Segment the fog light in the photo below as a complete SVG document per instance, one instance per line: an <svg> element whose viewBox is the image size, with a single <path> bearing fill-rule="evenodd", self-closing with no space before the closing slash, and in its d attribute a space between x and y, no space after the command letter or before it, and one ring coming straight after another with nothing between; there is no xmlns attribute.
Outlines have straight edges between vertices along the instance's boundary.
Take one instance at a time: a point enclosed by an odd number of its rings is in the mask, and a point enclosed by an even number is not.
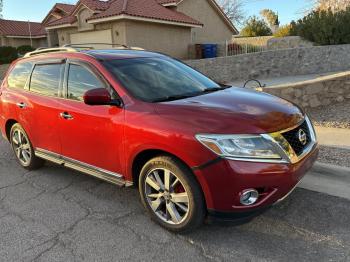
<svg viewBox="0 0 350 262"><path fill-rule="evenodd" d="M241 193L240 202L243 205L247 206L252 205L257 202L258 198L259 198L259 194L257 190L253 189L248 189L246 190L245 190Z"/></svg>

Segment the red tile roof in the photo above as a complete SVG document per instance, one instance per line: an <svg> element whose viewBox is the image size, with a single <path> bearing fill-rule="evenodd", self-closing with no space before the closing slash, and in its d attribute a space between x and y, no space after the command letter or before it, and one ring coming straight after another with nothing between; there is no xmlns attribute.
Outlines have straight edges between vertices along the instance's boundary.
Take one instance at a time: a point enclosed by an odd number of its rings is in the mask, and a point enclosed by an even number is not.
<svg viewBox="0 0 350 262"><path fill-rule="evenodd" d="M125 15L144 18L174 22L190 24L197 25L202 25L200 22L182 13L166 8L159 4L154 0L112 0L108 9L89 18L89 20L92 20L104 18L121 15Z"/></svg>
<svg viewBox="0 0 350 262"><path fill-rule="evenodd" d="M55 20L44 25L47 27L54 26L64 25L68 24L70 25L77 21L77 18L75 16L69 15L70 16L66 16L62 18Z"/></svg>
<svg viewBox="0 0 350 262"><path fill-rule="evenodd" d="M79 0L76 5L66 5L65 9L69 10L68 15L66 16L47 23L46 24L47 27L54 26L58 26L68 24L72 24L77 21L77 19L75 15L75 13L81 5L84 5L90 9L94 11L103 11L107 9L114 0L105 1L95 0ZM63 8L62 4L56 4L52 10L50 11L52 12L59 5Z"/></svg>
<svg viewBox="0 0 350 262"><path fill-rule="evenodd" d="M157 0L157 3L165 5L163 4L176 3L177 3L181 1L182 0Z"/></svg>
<svg viewBox="0 0 350 262"><path fill-rule="evenodd" d="M107 1L95 0L80 0L71 11L69 15L65 17L52 21L46 24L47 27L69 24L70 25L77 21L75 14L81 5L83 5L96 12L89 20L92 20L122 15L126 15L131 16L149 19L159 20L195 25L203 25L200 22L180 12L166 8L159 3L160 2L169 1L167 2L181 1L179 0L111 0Z"/></svg>
<svg viewBox="0 0 350 262"><path fill-rule="evenodd" d="M34 37L41 36L46 36L47 34L45 29L41 23L30 22L24 21L17 21L0 19L0 34L6 36L19 36L28 37L31 35ZM31 30L31 34L30 33Z"/></svg>
<svg viewBox="0 0 350 262"><path fill-rule="evenodd" d="M94 11L103 11L107 9L114 0L105 1L97 0L81 0L76 4L76 8L81 4L83 4L89 8L90 9Z"/></svg>
<svg viewBox="0 0 350 262"><path fill-rule="evenodd" d="M68 15L74 10L76 6L74 5L60 3L56 3L47 15L43 20L42 22L45 26L46 25L54 21L56 21ZM60 14L57 14L57 9L58 9L64 12ZM57 19L57 15L61 17Z"/></svg>
<svg viewBox="0 0 350 262"><path fill-rule="evenodd" d="M75 5L68 4L58 3L57 2L56 7L62 10L66 13L69 14L74 10L75 6Z"/></svg>

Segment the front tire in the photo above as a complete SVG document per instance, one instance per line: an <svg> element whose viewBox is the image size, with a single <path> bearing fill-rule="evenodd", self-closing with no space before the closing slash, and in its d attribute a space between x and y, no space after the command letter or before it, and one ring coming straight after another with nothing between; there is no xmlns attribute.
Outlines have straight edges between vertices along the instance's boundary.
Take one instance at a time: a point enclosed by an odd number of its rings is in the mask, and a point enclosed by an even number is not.
<svg viewBox="0 0 350 262"><path fill-rule="evenodd" d="M179 233L184 233L192 230L200 226L203 222L205 217L206 211L204 199L200 186L191 172L185 165L175 158L168 156L161 156L152 159L145 164L141 171L139 179L139 189L142 202L152 219L165 228L171 231Z"/></svg>
<svg viewBox="0 0 350 262"><path fill-rule="evenodd" d="M31 143L27 134L20 124L14 124L11 129L10 134L10 142L13 150L16 156L17 160L22 167L28 170L34 170L39 168L43 166L45 162L45 161L36 157L35 154L34 149Z"/></svg>

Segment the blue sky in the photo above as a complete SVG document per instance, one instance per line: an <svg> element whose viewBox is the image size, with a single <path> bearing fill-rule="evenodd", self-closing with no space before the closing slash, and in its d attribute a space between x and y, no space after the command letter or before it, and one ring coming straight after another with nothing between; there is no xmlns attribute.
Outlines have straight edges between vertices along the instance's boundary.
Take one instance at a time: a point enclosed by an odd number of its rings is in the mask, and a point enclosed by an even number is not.
<svg viewBox="0 0 350 262"><path fill-rule="evenodd" d="M75 3L78 1L72 0L61 0L63 1L57 0L3 0L3 15L4 19L8 19L19 20L27 21L28 20L36 22L41 22L50 10L54 5L54 4L58 2L67 3Z"/></svg>
<svg viewBox="0 0 350 262"><path fill-rule="evenodd" d="M247 16L258 15L261 9L271 9L276 12L278 12L281 24L285 24L289 23L293 20L296 20L303 17L306 9L310 7L309 0L245 0L246 3L245 8L246 14Z"/></svg>
<svg viewBox="0 0 350 262"><path fill-rule="evenodd" d="M34 21L41 21L56 2L75 3L77 0L65 0L61 1L57 0L4 0L4 6L3 15L5 19L23 20L25 21L29 20ZM247 16L258 15L260 10L267 8L271 9L279 13L282 24L290 22L291 20L300 18L303 14L302 11L307 5L307 0L245 0L246 4L245 8Z"/></svg>

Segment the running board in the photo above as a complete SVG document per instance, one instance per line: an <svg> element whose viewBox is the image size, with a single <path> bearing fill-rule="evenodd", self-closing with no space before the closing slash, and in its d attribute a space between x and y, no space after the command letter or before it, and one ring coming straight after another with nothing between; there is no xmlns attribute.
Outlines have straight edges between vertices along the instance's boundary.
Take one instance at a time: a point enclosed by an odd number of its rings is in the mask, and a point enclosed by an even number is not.
<svg viewBox="0 0 350 262"><path fill-rule="evenodd" d="M49 161L66 167L86 174L100 179L113 184L123 187L128 187L133 185L133 183L125 180L123 176L119 174L108 171L91 165L69 158L65 157L49 151L41 149L35 150L35 155L38 157Z"/></svg>

